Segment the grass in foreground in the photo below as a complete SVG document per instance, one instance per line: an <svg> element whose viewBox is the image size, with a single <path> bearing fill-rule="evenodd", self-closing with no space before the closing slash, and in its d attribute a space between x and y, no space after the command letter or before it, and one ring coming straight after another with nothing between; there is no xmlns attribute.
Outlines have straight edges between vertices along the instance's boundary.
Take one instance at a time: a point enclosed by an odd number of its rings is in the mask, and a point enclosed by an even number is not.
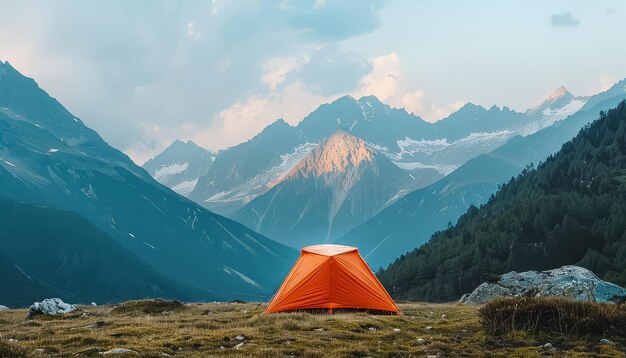
<svg viewBox="0 0 626 358"><path fill-rule="evenodd" d="M516 331L499 336L487 335L480 326L476 307L452 304L400 303L404 316L375 316L363 313L325 315L302 313L292 313L261 315L264 305L223 303L195 304L165 304L153 301L139 301L114 306L80 307L84 311L60 316L43 316L25 321L27 310L0 311L0 357L34 357L101 356L101 352L114 348L125 348L136 351L125 356L160 357L170 356L183 357L212 356L237 357L514 357L564 356L573 357L624 357L624 340L617 337L587 336L581 339L562 336L538 336ZM609 338L613 344L599 344L600 338ZM549 342L555 349L547 349L539 347Z"/></svg>

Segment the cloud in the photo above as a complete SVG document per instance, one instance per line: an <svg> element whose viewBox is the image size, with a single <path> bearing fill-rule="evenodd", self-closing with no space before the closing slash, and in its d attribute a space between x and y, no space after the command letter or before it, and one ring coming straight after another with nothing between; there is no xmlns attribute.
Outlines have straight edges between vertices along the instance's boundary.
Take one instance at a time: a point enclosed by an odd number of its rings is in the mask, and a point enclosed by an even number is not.
<svg viewBox="0 0 626 358"><path fill-rule="evenodd" d="M558 27L575 27L579 26L580 22L580 20L574 17L570 11L562 13L552 15L550 20L552 25Z"/></svg>
<svg viewBox="0 0 626 358"><path fill-rule="evenodd" d="M305 63L299 68L291 73L291 81L301 81L311 93L327 96L338 93L351 91L358 87L360 79L371 70L372 66L367 60L360 58L356 53L343 51L337 45L329 45L314 49Z"/></svg>
<svg viewBox="0 0 626 358"><path fill-rule="evenodd" d="M357 97L373 95L385 102L388 98L395 96L398 90L400 78L399 58L395 52L376 57L369 60L373 71L366 75L359 81L360 87L352 96Z"/></svg>
<svg viewBox="0 0 626 358"><path fill-rule="evenodd" d="M297 58L283 58L278 57L267 60L263 65L265 72L261 79L263 83L267 84L272 91L275 91L279 84L283 82L288 74L297 67L299 66L299 62Z"/></svg>
<svg viewBox="0 0 626 358"><path fill-rule="evenodd" d="M197 133L191 138L198 143L209 148L224 148L238 144L252 137L277 119L282 118L290 124L295 125L321 104L335 100L339 95L326 97L310 93L301 82L294 82L277 92L266 96L252 95L244 101L237 101L219 113L219 119L207 127L190 129Z"/></svg>
<svg viewBox="0 0 626 358"><path fill-rule="evenodd" d="M462 107L468 101L462 100L456 101L452 103L441 105L433 102L429 97L427 92L422 89L415 89L416 84L405 76L400 57L394 52L388 54L375 57L369 60L372 67L371 72L364 76L360 81L360 88L351 94L357 98L369 95L374 95L383 101L390 105L403 108L410 112L415 114L428 121L433 122L446 117Z"/></svg>

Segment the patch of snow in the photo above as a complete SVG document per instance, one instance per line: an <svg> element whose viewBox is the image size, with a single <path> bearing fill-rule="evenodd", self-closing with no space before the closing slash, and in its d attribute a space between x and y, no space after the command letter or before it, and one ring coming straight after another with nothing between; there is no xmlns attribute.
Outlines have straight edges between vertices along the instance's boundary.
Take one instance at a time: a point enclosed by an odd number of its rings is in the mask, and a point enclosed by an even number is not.
<svg viewBox="0 0 626 358"><path fill-rule="evenodd" d="M521 128L517 131L520 135L525 136L533 134L542 129L553 125L557 122L562 120L579 111L587 101L584 99L573 99L561 108L552 109L549 107L543 110L541 119L535 122L529 124Z"/></svg>
<svg viewBox="0 0 626 358"><path fill-rule="evenodd" d="M384 206L388 206L390 204L394 202L403 196L407 193L407 189L401 189L390 199L384 204Z"/></svg>
<svg viewBox="0 0 626 358"><path fill-rule="evenodd" d="M162 167L156 171L153 177L158 181L161 182L165 181L168 178L174 175L179 174L183 172L188 168L189 164L188 161L184 163L180 164L177 163Z"/></svg>
<svg viewBox="0 0 626 358"><path fill-rule="evenodd" d="M140 194L143 198L153 205L157 210L164 214L165 214L165 212L159 208L156 204L144 195L142 194Z"/></svg>
<svg viewBox="0 0 626 358"><path fill-rule="evenodd" d="M458 165L448 164L426 164L419 162L406 162L408 163L400 162L394 162L393 163L400 168L405 170L426 169L431 169L435 170L441 174L445 175L449 174L458 168Z"/></svg>
<svg viewBox="0 0 626 358"><path fill-rule="evenodd" d="M389 152L389 149L386 147L381 146L377 144L371 143L367 143L367 145L373 149L378 152L386 153Z"/></svg>
<svg viewBox="0 0 626 358"><path fill-rule="evenodd" d="M242 280L251 285L258 287L260 287L259 284L247 276L240 272L226 265L225 265L223 269L226 273L231 274L235 274L241 278Z"/></svg>
<svg viewBox="0 0 626 358"><path fill-rule="evenodd" d="M412 156L417 153L421 153L429 155L446 147L450 145L446 138L439 139L433 140L416 140L406 137L402 140L397 140L396 143L401 151L395 154L395 160L400 160L406 155Z"/></svg>
<svg viewBox="0 0 626 358"><path fill-rule="evenodd" d="M466 137L459 139L452 144L457 144L464 143L462 144L470 143L474 144L476 143L487 142L489 143L503 139L507 139L513 136L516 132L505 130L494 132L480 132L472 133Z"/></svg>
<svg viewBox="0 0 626 358"><path fill-rule="evenodd" d="M188 196L191 192L195 188L197 184L199 179L198 178L194 179L196 180L184 181L172 187L172 191L173 190L179 194L184 196Z"/></svg>
<svg viewBox="0 0 626 358"><path fill-rule="evenodd" d="M1 160L5 163L9 165L9 166L16 167L14 164L10 162L0 158L0 160Z"/></svg>
<svg viewBox="0 0 626 358"><path fill-rule="evenodd" d="M359 106L364 119L366 120L370 120L374 113L374 109L373 106L369 100L362 99L356 102Z"/></svg>
<svg viewBox="0 0 626 358"><path fill-rule="evenodd" d="M31 277L27 274L25 272L21 267L15 264L14 263L14 267L17 269L26 277L32 282L33 281Z"/></svg>
<svg viewBox="0 0 626 358"><path fill-rule="evenodd" d="M51 148L46 152L51 153L55 153L59 151L59 150L55 148Z"/></svg>
<svg viewBox="0 0 626 358"><path fill-rule="evenodd" d="M271 188L288 174L302 159L308 155L310 151L317 147L317 143L312 143L306 142L295 147L293 152L287 153L280 155L281 163L256 176L243 184L230 190L217 193L204 200L205 202L224 203L241 201L245 203L249 202L258 196L261 195Z"/></svg>
<svg viewBox="0 0 626 358"><path fill-rule="evenodd" d="M97 199L97 196L93 187L91 184L90 182L88 188L80 188L81 192L87 196L88 197L93 199Z"/></svg>
<svg viewBox="0 0 626 358"><path fill-rule="evenodd" d="M136 238L134 234L130 233L128 233L129 236L133 238Z"/></svg>
<svg viewBox="0 0 626 358"><path fill-rule="evenodd" d="M142 243L154 250L156 250L156 247L152 245L147 243L144 241L142 241Z"/></svg>

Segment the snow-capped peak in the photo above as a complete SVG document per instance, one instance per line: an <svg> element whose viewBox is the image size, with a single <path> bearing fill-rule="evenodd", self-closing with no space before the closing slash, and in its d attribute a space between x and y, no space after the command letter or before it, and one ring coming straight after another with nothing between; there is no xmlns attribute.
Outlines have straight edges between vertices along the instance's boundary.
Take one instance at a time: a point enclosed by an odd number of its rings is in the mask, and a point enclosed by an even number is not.
<svg viewBox="0 0 626 358"><path fill-rule="evenodd" d="M561 86L543 100L540 104L533 108L526 111L526 114L531 115L543 112L545 109L555 110L565 106L573 100L577 98L568 91L565 86Z"/></svg>
<svg viewBox="0 0 626 358"><path fill-rule="evenodd" d="M553 103L554 102L563 97L568 95L573 97L571 93L567 90L565 86L561 86L556 90L551 94L551 95L546 98L545 102Z"/></svg>
<svg viewBox="0 0 626 358"><path fill-rule="evenodd" d="M321 143L293 168L286 178L290 178L294 176L320 176L323 174L333 172L345 172L348 168L357 166L364 162L369 162L373 160L375 152L372 148L368 147L365 141L342 130L339 130Z"/></svg>

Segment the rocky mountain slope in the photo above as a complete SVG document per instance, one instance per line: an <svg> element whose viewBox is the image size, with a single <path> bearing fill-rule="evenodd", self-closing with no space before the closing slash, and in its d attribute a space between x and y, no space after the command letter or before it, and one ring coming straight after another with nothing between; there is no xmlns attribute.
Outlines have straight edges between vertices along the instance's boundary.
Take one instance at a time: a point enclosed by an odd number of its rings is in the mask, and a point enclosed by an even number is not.
<svg viewBox="0 0 626 358"><path fill-rule="evenodd" d="M199 178L207 174L215 159L216 154L198 146L198 145L191 141L184 142L177 140L162 152L154 158L149 160L142 166L155 180L182 195L187 196L195 187Z"/></svg>

